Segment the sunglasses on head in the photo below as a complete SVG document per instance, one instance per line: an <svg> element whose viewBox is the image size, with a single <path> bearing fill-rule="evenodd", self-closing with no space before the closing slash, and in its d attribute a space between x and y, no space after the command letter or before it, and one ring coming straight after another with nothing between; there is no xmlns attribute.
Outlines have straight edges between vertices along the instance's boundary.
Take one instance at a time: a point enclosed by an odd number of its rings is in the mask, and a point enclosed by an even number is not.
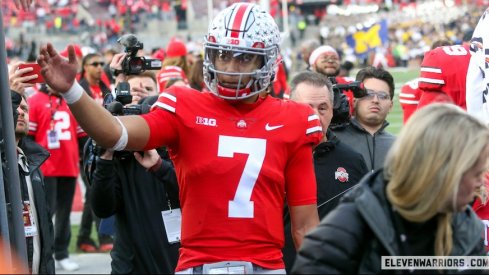
<svg viewBox="0 0 489 275"><path fill-rule="evenodd" d="M103 66L106 64L103 62L93 62L88 65L96 67L99 66Z"/></svg>

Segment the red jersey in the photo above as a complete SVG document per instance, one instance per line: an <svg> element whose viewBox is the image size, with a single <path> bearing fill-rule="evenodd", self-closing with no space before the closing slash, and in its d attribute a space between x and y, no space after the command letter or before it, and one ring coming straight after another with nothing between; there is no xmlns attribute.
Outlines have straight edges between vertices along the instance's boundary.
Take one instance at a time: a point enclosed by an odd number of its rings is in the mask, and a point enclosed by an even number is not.
<svg viewBox="0 0 489 275"><path fill-rule="evenodd" d="M287 83L287 75L284 63L280 63L277 67L277 72L275 75L274 81L272 82L273 88L273 96L283 98L285 93L286 94L290 94L289 87Z"/></svg>
<svg viewBox="0 0 489 275"><path fill-rule="evenodd" d="M164 66L157 75L157 79L159 87L159 93L161 93L166 89L167 83L171 81L172 80L181 80L185 82L185 83L189 83L185 73L180 67L176 66Z"/></svg>
<svg viewBox="0 0 489 275"><path fill-rule="evenodd" d="M421 91L418 85L419 77L408 82L402 86L401 91L399 95L399 101L401 106L403 110L403 123L405 124L411 115L416 111L421 95Z"/></svg>
<svg viewBox="0 0 489 275"><path fill-rule="evenodd" d="M41 170L44 175L50 177L77 177L79 174L79 166L78 137L86 136L86 134L77 123L66 102L61 98L41 92L37 92L28 98L30 123L29 124L29 135L33 136L35 141L50 152L50 157L41 165ZM48 142L48 132L52 130L56 130L59 142L59 148L55 149L49 149Z"/></svg>
<svg viewBox="0 0 489 275"><path fill-rule="evenodd" d="M180 199L182 210L182 224L180 256L176 271L208 263L230 260L250 261L262 267L272 269L284 268L281 250L284 243L283 221L282 217L285 198L290 206L316 204L316 186L313 166L312 147L322 139L322 130L318 117L309 106L272 97L260 98L254 105L223 100L210 93L202 93L186 87L172 87L160 95L151 112L143 116L149 125L150 135L146 149L167 145L176 170L180 191Z"/></svg>
<svg viewBox="0 0 489 275"><path fill-rule="evenodd" d="M466 110L466 81L467 71L470 60L469 45L454 45L452 46L445 46L436 48L426 53L421 66L421 74L419 80L419 88L422 92L418 108L433 102L443 102L450 101Z"/></svg>
<svg viewBox="0 0 489 275"><path fill-rule="evenodd" d="M98 104L103 105L103 94L102 90L98 84L94 85L90 85L89 87L92 94L92 97Z"/></svg>

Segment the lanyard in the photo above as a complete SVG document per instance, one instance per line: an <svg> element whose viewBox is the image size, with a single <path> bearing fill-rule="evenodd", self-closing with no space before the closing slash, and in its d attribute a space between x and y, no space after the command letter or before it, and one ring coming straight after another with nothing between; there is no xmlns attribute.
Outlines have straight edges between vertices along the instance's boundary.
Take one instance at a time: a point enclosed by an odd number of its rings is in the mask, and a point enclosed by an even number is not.
<svg viewBox="0 0 489 275"><path fill-rule="evenodd" d="M55 115L61 105L61 98L59 97L54 96L56 99L57 97L57 103L53 111L53 108L52 95L49 95L49 103L51 115L51 118L50 122L51 130L55 130L54 129L55 122L54 124Z"/></svg>

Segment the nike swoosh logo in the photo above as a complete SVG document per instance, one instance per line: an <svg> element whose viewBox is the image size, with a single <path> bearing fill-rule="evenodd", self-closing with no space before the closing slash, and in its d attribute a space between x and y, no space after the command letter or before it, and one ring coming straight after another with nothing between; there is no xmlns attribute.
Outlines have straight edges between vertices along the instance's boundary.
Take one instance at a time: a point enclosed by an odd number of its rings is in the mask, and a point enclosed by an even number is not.
<svg viewBox="0 0 489 275"><path fill-rule="evenodd" d="M267 123L265 127L266 130L269 131L275 130L280 128L284 126L285 125L281 125L271 126Z"/></svg>

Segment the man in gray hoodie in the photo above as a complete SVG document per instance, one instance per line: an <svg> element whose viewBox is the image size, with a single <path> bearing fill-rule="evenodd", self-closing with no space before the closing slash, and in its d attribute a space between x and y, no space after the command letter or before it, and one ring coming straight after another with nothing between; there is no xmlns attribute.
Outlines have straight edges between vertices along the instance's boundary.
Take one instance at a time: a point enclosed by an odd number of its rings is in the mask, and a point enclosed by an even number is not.
<svg viewBox="0 0 489 275"><path fill-rule="evenodd" d="M396 137L384 130L389 124L386 120L388 113L392 110L394 93L394 81L392 75L383 69L372 67L366 67L357 73L356 80L362 82L367 92L364 97L354 99L354 111L353 116L348 125L339 129L335 129L335 133L338 138L346 144L350 146L363 155L368 169L371 171L382 167L386 155Z"/></svg>

